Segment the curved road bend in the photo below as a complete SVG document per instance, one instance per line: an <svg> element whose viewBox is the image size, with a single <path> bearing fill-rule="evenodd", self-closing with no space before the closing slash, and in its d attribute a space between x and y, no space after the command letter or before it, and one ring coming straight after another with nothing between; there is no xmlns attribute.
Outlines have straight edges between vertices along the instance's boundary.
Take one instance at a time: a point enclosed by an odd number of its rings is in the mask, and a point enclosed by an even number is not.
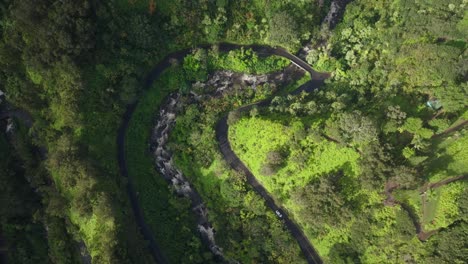
<svg viewBox="0 0 468 264"><path fill-rule="evenodd" d="M134 215L136 221L145 240L148 241L148 246L152 256L157 264L168 263L162 252L158 246L150 228L146 223L143 215L143 211L139 203L132 178L128 177L128 169L126 161L125 148L125 137L128 126L131 116L137 106L137 102L128 106L126 111L124 115L122 123L118 131L117 141L118 151L118 160L119 168L121 175L127 179L127 185L126 187Z"/></svg>
<svg viewBox="0 0 468 264"><path fill-rule="evenodd" d="M233 151L228 140L228 133L227 116L224 116L218 123L216 127L216 137L220 147L220 150L224 158L233 169L245 174L248 182L253 188L265 201L268 207L282 220L283 220L286 226L297 241L308 263L322 263L320 256L310 243L300 228L290 219L285 211L275 203L273 199L263 186L260 184L252 173L237 156ZM252 105L244 110L246 110L255 105Z"/></svg>
<svg viewBox="0 0 468 264"><path fill-rule="evenodd" d="M234 152L231 147L228 137L229 128L227 122L227 114L216 124L216 137L222 154L224 158L233 169L246 175L247 181L260 196L265 200L268 207L275 213L278 218L282 220L293 236L297 241L308 263L314 264L324 263L318 253L297 224L292 221L284 210L279 206L275 202L271 196L267 191L257 180L251 171L245 165ZM331 76L330 73L320 73L316 71L309 65L297 57L282 49L275 48L273 54L288 58L295 64L311 74L312 80L306 83L290 94L298 94L303 91L310 92L323 86L325 80ZM261 107L268 106L272 100L266 100L238 108L237 111L248 111L255 106Z"/></svg>
<svg viewBox="0 0 468 264"><path fill-rule="evenodd" d="M155 238L150 228L144 219L143 211L139 203L133 181L128 175L128 169L126 160L125 141L126 134L128 127L130 121L139 101L128 105L122 119L121 125L118 130L117 141L117 157L121 176L127 179L127 191L134 214L143 236L149 243L149 248L153 257L157 263L169 263L158 246ZM226 43L221 43L217 44L207 44L196 46L199 48L209 48L214 45L218 45L219 51L224 52L242 48L251 49L259 54L264 56L275 55L286 58L310 74L313 80L307 83L297 90L296 92L303 90L308 91L320 87L324 80L330 76L330 74L317 72L312 67L296 56L289 53L285 49L259 45L241 45ZM181 60L194 49L190 48L175 52L168 55L155 66L148 74L143 83L143 89L147 90L163 71L170 66L172 60ZM284 214L287 220L286 225L295 236L305 253L309 263L321 263L320 259L315 251L297 226ZM267 204L274 206L280 210L275 204L264 188L257 182L250 180L249 183L258 191L263 190L263 197L267 200ZM268 101L256 103L257 105L268 104ZM312 261L312 255L316 255L316 261ZM227 134L227 126L226 128L226 136ZM256 179L252 176L252 180Z"/></svg>

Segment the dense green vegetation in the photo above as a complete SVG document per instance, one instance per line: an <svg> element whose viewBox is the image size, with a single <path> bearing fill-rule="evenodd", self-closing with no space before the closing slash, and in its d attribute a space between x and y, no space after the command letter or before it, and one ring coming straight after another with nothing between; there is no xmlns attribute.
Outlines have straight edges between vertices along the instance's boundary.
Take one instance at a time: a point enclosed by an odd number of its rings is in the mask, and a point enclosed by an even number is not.
<svg viewBox="0 0 468 264"><path fill-rule="evenodd" d="M168 185L161 176L157 174L154 167L152 158L149 154L148 141L155 116L159 105L166 95L172 90L177 89L178 85L170 82L178 79L177 77L181 75L180 68L169 68L146 94L139 103L138 107L133 116L129 127L126 146L129 170L129 175L135 183L145 216L153 231L167 258L174 263L181 263L200 262L201 243L198 237L194 236L195 223L189 210L189 201L178 197L171 192Z"/></svg>
<svg viewBox="0 0 468 264"><path fill-rule="evenodd" d="M0 235L7 243L6 251L8 259L15 263L46 263L50 261L61 263L78 263L77 252L78 246L73 244L69 233L65 228L64 223L65 219L60 214L65 201L59 195L54 186L47 182L47 173L45 169L40 163L40 156L38 151L32 144L27 134L27 129L20 122L15 122L16 130L15 135L0 133L0 142L0 196L1 205L0 216ZM3 131L5 124L1 122L0 126Z"/></svg>
<svg viewBox="0 0 468 264"><path fill-rule="evenodd" d="M467 34L465 4L461 1L449 5L438 1L416 3L391 1L354 1L346 10L344 21L337 27L328 45L309 55L308 61L320 69L334 71L334 75L323 91L308 95L276 97L268 109L261 109L255 117L246 115L230 127L230 139L235 151L270 192L281 201L301 225L324 259L331 262L398 263L412 260L421 263L462 263L467 260L466 250L462 250L466 237L459 230L466 230L466 212L464 208L467 184L465 179L428 189L429 184L468 174L466 147L466 130L460 126L453 131L449 129L466 120L466 40ZM397 203L407 204L422 227L423 233L417 234L413 224L403 206L387 201L385 190L393 186ZM454 241L461 241L451 249L445 248L448 236ZM420 243L415 235L429 242ZM430 107L426 102L443 107Z"/></svg>
<svg viewBox="0 0 468 264"><path fill-rule="evenodd" d="M171 262L178 263L206 263L213 257L202 246L195 229L196 225L188 208L189 202L184 198L177 198L160 175L155 172L151 156L147 155L149 134L154 124L154 119L161 102L170 92L184 92L190 84L189 80L195 81L206 80L209 72L226 69L242 72L261 74L280 70L289 63L282 58L270 57L257 59L257 55L250 50L239 50L221 54L210 48L209 50L196 50L184 58L180 65L175 65L165 71L141 99L131 121L127 139L129 174L134 179L148 220L156 234L157 239L163 247ZM259 252L259 246L255 246L255 240L264 239L265 234L272 239L284 237L280 242L285 244L294 243L281 229L273 214L267 210L252 191L247 192L245 184L240 178L236 187L227 183L229 177L233 177L233 173L226 169L219 153L213 161L211 155L207 156L205 151L213 151L209 148L215 146L212 136L214 132L214 124L219 114L224 112L223 107L215 108L217 106L241 104L264 98L272 92L269 87L257 87L257 92L253 94L247 91L231 94L222 99L207 102L214 110L200 125L200 129L193 127L193 133L187 134L186 126L191 124L201 111L190 105L178 119L174 133L176 149L189 148L190 155L179 156L183 160L178 163L184 172L201 192L206 203L218 234L216 238L220 239L225 252L231 258L248 262L257 259L264 259L271 255L271 259L282 260L299 256L297 246L291 253L288 245L281 252L270 252L278 248L262 248ZM270 233L266 229L252 237L238 234L252 231L256 226L267 225L274 220ZM202 162L207 169L192 171L193 163L186 159ZM209 93L209 89L196 91L201 94ZM242 203L241 198L245 191L247 199ZM249 213L249 217L241 215L241 210ZM228 211L232 214L227 217L223 213ZM235 223L232 215L237 212ZM168 200L172 207L167 206ZM257 204L251 204L255 199ZM200 178L199 182L194 179Z"/></svg>
<svg viewBox="0 0 468 264"><path fill-rule="evenodd" d="M46 168L66 202L59 215L67 219L67 224L77 240L83 239L95 263L150 262L133 220L125 193L125 182L119 178L116 160L116 132L126 103L134 101L142 87L140 81L153 65L171 51L192 46L198 43L214 42L224 40L241 43L276 43L295 48L315 30L313 26L320 16L309 15L306 23L296 27L301 29L292 46L270 37L269 23L272 16L287 8L294 10L294 22L286 15L278 17L298 25L299 14L309 10L313 14L318 14L318 7L307 2L288 4L269 4L267 9L263 8L267 1L218 1L211 3L204 1L125 1L55 1L51 0L29 1L9 0L1 3L0 89L6 92L8 101L29 111L35 119L36 142L46 147L49 153ZM244 53L238 55L250 57L246 64L228 66L247 71L255 59ZM270 67L267 63L254 71ZM281 29L291 30L290 25Z"/></svg>
<svg viewBox="0 0 468 264"><path fill-rule="evenodd" d="M206 50L198 49L165 71L147 92L142 91L146 74L167 54L203 43L229 42L243 44L262 44L284 47L294 53L309 41L313 48L305 60L318 70L333 72L332 77L320 92L295 96L285 95L308 77L275 91L267 87L244 90L184 107L171 138L177 164L202 195L217 233L216 237L227 257L243 262L302 263L297 245L275 217L245 182L244 176L229 170L219 153L214 137L214 125L220 116L240 106L278 94L271 106L242 115L235 111L230 114L230 138L237 153L265 186L297 221L326 261L333 263L465 263L467 258L467 178L439 186L432 184L468 174L467 134L463 124L467 119L467 75L468 3L464 0L441 1L355 0L347 6L343 21L334 29L319 26L332 1L308 0L193 0L104 0L6 0L0 3L0 86L10 104L28 111L35 121L30 131L23 125L13 137L0 136L0 234L7 242L11 263L73 263L79 260L79 247L83 244L95 263L153 263L133 217L126 193L126 182L118 172L116 137L125 106L142 98L127 130L127 156L130 176L134 179L145 216L166 256L173 263L206 263L212 260L197 235L188 201L177 197L157 173L148 152L148 138L155 114L164 97L171 91L188 92L196 81L205 81L209 73L221 69L256 74L279 70L290 62L274 57L265 58L245 49L220 54L215 47ZM423 231L417 236L411 217L421 223ZM36 146L47 149L46 160L40 158Z"/></svg>
<svg viewBox="0 0 468 264"><path fill-rule="evenodd" d="M208 215L217 233L216 237L227 258L246 263L265 261L276 263L303 263L298 245L282 227L282 223L277 218L265 205L261 198L256 194L246 182L245 177L237 172L229 169L218 150L214 135L216 122L221 116L237 106L260 100L274 92L269 87L265 87L266 93L258 87L254 92L251 87L239 87L219 97L206 98L203 102L184 106L184 110L177 118L175 127L170 139L176 164L183 172L200 193L209 211ZM290 84L297 88L298 84Z"/></svg>

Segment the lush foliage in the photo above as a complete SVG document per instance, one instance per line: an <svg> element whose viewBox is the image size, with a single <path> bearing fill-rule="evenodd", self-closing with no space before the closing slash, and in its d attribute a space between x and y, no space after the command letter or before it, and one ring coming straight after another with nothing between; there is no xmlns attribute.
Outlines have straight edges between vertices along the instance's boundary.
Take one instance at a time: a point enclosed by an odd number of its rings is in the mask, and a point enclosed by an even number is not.
<svg viewBox="0 0 468 264"><path fill-rule="evenodd" d="M1 133L0 138L0 187L0 238L7 242L6 252L8 261L14 263L46 263L50 261L57 263L78 263L77 254L69 233L65 228L65 220L59 212L65 201L58 193L54 186L47 182L47 173L45 169L40 163L40 156L38 150L32 144L28 138L26 129L20 122L15 122L17 132L12 136L3 133L4 123L0 122Z"/></svg>
<svg viewBox="0 0 468 264"><path fill-rule="evenodd" d="M306 131L303 123L299 120L292 122L291 126L285 126L281 124L260 118L243 119L230 128L229 136L233 148L248 164L252 171L258 175L262 182L267 188L280 196L286 197L290 190L307 183L323 174L345 169L347 174L352 177L360 170L356 162L359 156L357 152L350 148L342 147L333 142L329 143L323 139L317 138L313 127ZM272 154L278 152L280 161L272 162Z"/></svg>
<svg viewBox="0 0 468 264"><path fill-rule="evenodd" d="M231 137L239 154L265 184L292 213L325 258L332 263L349 262L381 263L392 262L462 263L466 258L466 181L455 182L429 189L422 197L418 190L427 185L467 174L466 130L462 125L467 121L467 48L468 16L466 0L441 1L355 0L347 7L343 21L331 32L318 27L331 1L300 0L243 0L231 1L137 0L83 1L61 0L8 0L0 2L0 89L6 92L9 102L31 113L34 119L33 129L14 142L1 141L0 169L2 208L16 208L11 211L1 210L1 233L19 250L10 256L15 262L74 262L76 244L85 245L94 263L152 263L137 229L125 192L126 183L118 173L116 140L117 132L125 106L141 96L144 77L154 65L170 52L204 43L228 42L280 46L295 51L312 38L312 50L306 60L320 70L333 71L333 76L323 91L307 95L277 97L269 109L252 109L249 119L236 112L230 113ZM260 87L256 93L236 93L187 107L179 118L173 138L178 163L207 201L222 244L229 256L247 262L300 263L295 244L244 181L242 176L227 170L219 155L214 139L213 125L219 116L243 104L271 96L271 87ZM205 80L209 71L227 69L251 73L262 73L283 68L288 62L277 58L264 58L246 49L223 54L213 50L197 50L157 82L166 89L153 89L141 102L128 134L128 156L131 175L136 179L145 213L170 259L176 262L204 261L210 258L201 249L192 227L187 201L176 198L154 171L145 152L151 117L165 94L172 89L188 92L192 82ZM426 231L439 230L424 245L418 241L411 223L413 213ZM392 207L383 205L385 186L398 186L393 191L399 203L410 206L409 211L397 204ZM43 163L26 144L33 135L33 144L47 148L47 160ZM169 234L176 225L186 227ZM169 201L165 207L154 199ZM179 241L170 246L168 239Z"/></svg>
<svg viewBox="0 0 468 264"><path fill-rule="evenodd" d="M175 151L176 157L184 157L179 163L181 168L195 185L198 191L202 194L217 231L216 239L221 240L221 245L228 257L246 262L269 258L273 261L298 261L298 249L281 228L281 225L243 181L242 176L226 169L215 147L213 128L218 116L232 104L241 104L261 99L273 92L266 88L262 90L258 86L256 94L248 87L240 87L240 92L234 92L219 100L214 100L205 104L210 110L198 127L193 124L201 113L196 106L189 106L183 115L178 118L173 137L177 137ZM184 92L196 81L206 80L209 72L225 69L255 73L265 73L277 71L288 64L284 60L275 57L261 58L250 50L233 51L225 54L216 52L212 49L208 50L197 49L164 72L140 100L130 123L127 138L127 156L130 176L134 181L147 219L153 230L159 243L164 249L169 260L178 263L206 263L211 260L211 256L202 245L196 233L196 224L192 218L187 200L176 197L162 177L156 173L148 147L149 134L154 123L154 119L161 102L170 92ZM195 159L197 163L202 163L206 169L192 171L192 165L186 158ZM210 93L209 87L204 90L197 90L197 93ZM225 212L236 213L235 217L226 217ZM248 234L238 237L239 228ZM268 242L259 242L269 237ZM268 226L260 230L259 226ZM247 195L244 202L242 196Z"/></svg>
<svg viewBox="0 0 468 264"><path fill-rule="evenodd" d="M167 70L162 75L152 86L139 103L129 125L126 146L129 171L129 176L135 184L139 199L147 221L151 227L160 246L164 249L164 253L168 260L174 263L200 263L210 261L208 253L206 259L202 256L201 240L196 236L196 224L190 211L190 201L183 198L179 198L171 191L167 182L154 169L153 160L149 152L148 143L153 122L161 101L171 92L180 88L180 83L173 84L173 80L182 75L180 67L175 67Z"/></svg>
<svg viewBox="0 0 468 264"><path fill-rule="evenodd" d="M334 75L322 91L294 96L276 97L268 109L259 109L254 117L244 117L231 124L229 137L236 152L271 193L281 200L325 259L333 263L359 262L366 263L396 263L412 261L420 263L449 262L451 255L454 262L463 262L458 250L464 244L455 245L453 250L445 248L447 239L463 240L462 230L466 227L465 199L467 183L459 177L468 174L466 150L466 131L462 124L466 121L466 63L466 4L463 0L448 4L442 1L364 1L354 1L347 7L344 20L331 34L330 42L309 54L307 60L319 69L334 71ZM417 235L413 222L421 223L422 230ZM421 243L418 238L430 242Z"/></svg>
<svg viewBox="0 0 468 264"><path fill-rule="evenodd" d="M209 210L208 215L216 230L216 238L228 258L245 263L264 261L275 263L300 263L304 262L300 255L298 246L287 232L282 228L282 224L246 182L245 177L229 169L218 150L214 127L220 116L239 104L246 104L263 97L260 95L249 96L250 87L242 87L241 92L233 91L220 97L208 98L202 102L186 106L182 114L177 117L176 125L171 135L172 147L176 163L201 194ZM229 113L231 119L236 119L237 112L233 111Z"/></svg>
<svg viewBox="0 0 468 264"><path fill-rule="evenodd" d="M318 16L310 16L305 20L299 16L307 10L318 15L318 7L307 1L288 6L284 3L266 5L267 1L198 1L194 2L180 1L94 1L12 0L1 3L0 44L0 89L6 92L9 101L31 113L35 121L34 129L38 145L47 146L48 153L47 169L61 195L66 201L60 211L60 217L65 218L77 241L83 240L95 263L128 262L142 263L150 261L138 234L125 193L125 182L119 179L116 158L116 133L125 104L134 101L141 90L143 77L156 62L171 51L204 42L215 42L225 40L242 43L268 43L271 32L268 25L272 15L288 8L295 10L294 21L302 20L304 24L298 27L300 40L306 40L314 29L314 23L319 20ZM224 60L226 67L234 67L242 71L261 72L273 68L282 68L285 62L277 59L260 60L246 49L227 57L232 61ZM188 71L194 76L184 76L188 79L203 77L203 72L193 72L187 60ZM298 48L299 41L280 43L290 48ZM255 64L255 59L264 62Z"/></svg>

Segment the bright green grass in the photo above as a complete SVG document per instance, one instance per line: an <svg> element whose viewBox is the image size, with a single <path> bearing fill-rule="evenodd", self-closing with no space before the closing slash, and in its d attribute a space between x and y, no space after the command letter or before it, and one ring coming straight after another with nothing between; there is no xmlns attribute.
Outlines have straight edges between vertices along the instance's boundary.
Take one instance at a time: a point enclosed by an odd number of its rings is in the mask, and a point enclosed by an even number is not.
<svg viewBox="0 0 468 264"><path fill-rule="evenodd" d="M286 209L290 211L295 219L302 227L306 235L312 242L321 255L326 258L334 244L348 241L352 221L342 228L333 228L329 226L323 226L323 230L319 236L314 235L314 231L307 221L297 218L300 209L293 202L287 198L293 189L300 186L304 186L311 180L324 174L341 169L348 175L352 177L358 176L359 168L357 162L359 154L351 148L342 147L333 142L324 141L316 142L309 136L300 141L301 148L310 150L310 155L304 166L300 167L288 158L285 166L272 176L263 176L260 171L269 151L287 148L294 133L295 129L300 129L304 126L301 121L294 121L290 126L286 126L276 121L258 118L244 118L229 128L229 138L233 149L243 162L251 169L254 174L270 193L281 199ZM376 193L372 195L368 193L370 202L381 203L380 195ZM295 150L290 150L292 156Z"/></svg>
<svg viewBox="0 0 468 264"><path fill-rule="evenodd" d="M423 223L424 230L428 231L446 227L453 223L461 217L458 205L458 201L466 188L468 188L468 183L465 181L457 181L430 191L428 191L428 202L425 209L425 213L423 219Z"/></svg>
<svg viewBox="0 0 468 264"><path fill-rule="evenodd" d="M229 138L234 150L258 178L267 189L271 192L284 197L294 188L300 186L304 186L312 179L319 176L342 168L346 168L345 173L352 175L357 175L359 171L357 162L359 155L356 151L350 148L340 146L333 142L324 141L316 142L309 135L299 143L305 150L311 153L305 163L305 166L301 167L289 159L286 161L286 165L278 171L275 175L269 176L265 176L261 174L262 165L264 164L268 152L280 149L288 148L290 139L294 132L294 125L301 127L302 123L298 121L290 127L266 119L256 118L244 118L229 128ZM294 155L295 150L291 150L290 156Z"/></svg>
<svg viewBox="0 0 468 264"><path fill-rule="evenodd" d="M422 224L424 225L433 221L436 216L437 208L439 204L441 195L441 190L442 189L438 188L437 189L427 192L429 193L426 198L426 202L424 206L423 205L422 218ZM424 199L424 195L423 198L421 199Z"/></svg>
<svg viewBox="0 0 468 264"><path fill-rule="evenodd" d="M468 173L468 147L468 136L465 130L461 130L460 132L450 135L440 142L435 150L436 151L435 156L438 157L434 159L429 166L431 167L429 171L429 182L436 182L451 177L463 175Z"/></svg>

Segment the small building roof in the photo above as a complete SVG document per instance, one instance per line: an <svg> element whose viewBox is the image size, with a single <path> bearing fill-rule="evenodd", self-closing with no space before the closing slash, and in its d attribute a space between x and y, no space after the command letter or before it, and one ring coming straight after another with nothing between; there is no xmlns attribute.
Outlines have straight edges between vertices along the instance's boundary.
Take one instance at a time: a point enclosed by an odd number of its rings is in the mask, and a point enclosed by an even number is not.
<svg viewBox="0 0 468 264"><path fill-rule="evenodd" d="M442 105L440 101L436 99L432 99L426 102L427 106L435 110L440 110L438 109L442 108Z"/></svg>

